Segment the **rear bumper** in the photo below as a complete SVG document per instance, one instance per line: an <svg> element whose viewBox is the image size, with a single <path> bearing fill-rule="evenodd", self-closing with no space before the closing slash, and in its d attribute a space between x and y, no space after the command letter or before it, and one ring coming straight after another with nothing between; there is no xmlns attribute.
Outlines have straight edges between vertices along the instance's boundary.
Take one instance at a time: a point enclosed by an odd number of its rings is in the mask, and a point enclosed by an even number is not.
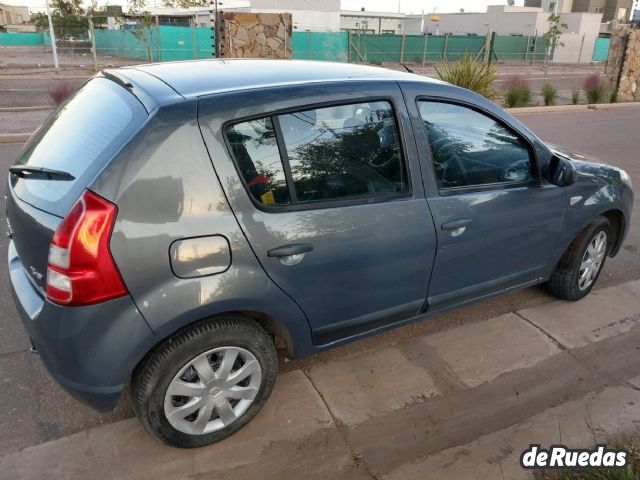
<svg viewBox="0 0 640 480"><path fill-rule="evenodd" d="M45 299L41 290L32 283L21 263L12 241L9 246L8 259L12 293L15 303L23 324L33 344L51 375L63 388L80 401L100 411L107 411L114 408L135 365L156 342L156 338L130 297L125 297L100 304L83 307L65 307L54 304Z"/></svg>

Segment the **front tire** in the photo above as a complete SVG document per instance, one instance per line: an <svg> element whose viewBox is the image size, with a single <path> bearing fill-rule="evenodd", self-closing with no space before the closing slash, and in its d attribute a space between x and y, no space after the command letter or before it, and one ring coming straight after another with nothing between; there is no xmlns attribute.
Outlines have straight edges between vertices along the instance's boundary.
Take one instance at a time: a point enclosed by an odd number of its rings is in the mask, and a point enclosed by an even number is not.
<svg viewBox="0 0 640 480"><path fill-rule="evenodd" d="M219 441L233 434L249 422L260 410L271 393L277 373L277 358L273 341L262 327L252 320L238 316L227 316L203 321L187 327L167 339L146 359L133 383L134 408L137 416L147 431L169 445L184 448L200 447Z"/></svg>
<svg viewBox="0 0 640 480"><path fill-rule="evenodd" d="M560 260L546 286L549 292L559 298L573 301L582 299L591 291L599 276L612 245L612 229L609 220L604 217L599 216L590 223L587 227L571 244Z"/></svg>

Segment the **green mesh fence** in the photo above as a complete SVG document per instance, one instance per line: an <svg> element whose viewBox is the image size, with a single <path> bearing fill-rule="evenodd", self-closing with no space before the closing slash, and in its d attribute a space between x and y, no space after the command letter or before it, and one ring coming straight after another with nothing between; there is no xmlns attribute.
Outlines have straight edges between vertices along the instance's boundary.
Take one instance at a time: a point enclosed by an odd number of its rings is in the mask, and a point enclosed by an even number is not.
<svg viewBox="0 0 640 480"><path fill-rule="evenodd" d="M383 35L340 32L296 32L292 36L293 59L303 59L366 63L401 62L438 62L444 59L451 61L457 60L463 55L483 56L486 37L468 35L406 35L403 40L402 35ZM167 61L212 58L212 29L204 27L153 26L147 29L129 30L95 30L96 49L98 54L147 61ZM544 40L540 37L508 36L494 36L492 59L500 61L543 61L545 54ZM0 46L11 45L50 45L47 32L35 33L0 33ZM593 57L594 61L605 61L608 49L608 39L598 39Z"/></svg>
<svg viewBox="0 0 640 480"><path fill-rule="evenodd" d="M437 62L443 59L454 61L466 54L477 56L481 55L487 39L483 36L459 35L436 36L432 35L406 35L403 42L401 35L352 34L350 42L351 49L350 56L352 61L372 63L393 62ZM494 36L492 59L506 61L521 60L544 60L544 43L542 38L515 36Z"/></svg>
<svg viewBox="0 0 640 480"><path fill-rule="evenodd" d="M96 51L100 54L154 61L165 61L186 60L212 57L212 32L211 28L197 27L161 26L142 29L138 29L135 34L132 30L95 30Z"/></svg>
<svg viewBox="0 0 640 480"><path fill-rule="evenodd" d="M293 32L292 37L292 41L293 59L300 59L337 61L348 62L348 36L346 32Z"/></svg>
<svg viewBox="0 0 640 480"><path fill-rule="evenodd" d="M607 59L611 40L608 38L597 38L596 40L595 47L592 60L598 62L605 62Z"/></svg>
<svg viewBox="0 0 640 480"><path fill-rule="evenodd" d="M0 32L0 45L42 45L43 43L42 33L39 32L35 33L26 33L10 32Z"/></svg>

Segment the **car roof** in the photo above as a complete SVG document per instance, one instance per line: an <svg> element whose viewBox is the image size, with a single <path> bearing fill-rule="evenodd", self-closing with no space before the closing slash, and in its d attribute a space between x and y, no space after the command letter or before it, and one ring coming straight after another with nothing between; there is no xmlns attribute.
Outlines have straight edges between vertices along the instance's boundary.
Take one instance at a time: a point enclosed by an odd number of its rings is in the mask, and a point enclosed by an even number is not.
<svg viewBox="0 0 640 480"><path fill-rule="evenodd" d="M400 81L407 80L434 83L442 83L440 81L417 75L385 68L344 63L299 60L243 59L201 60L148 64L122 68L111 72L121 72L126 76L132 70L141 71L153 76L165 83L183 97L194 97L218 93L276 86L282 86L305 83L341 81L378 81L383 80Z"/></svg>

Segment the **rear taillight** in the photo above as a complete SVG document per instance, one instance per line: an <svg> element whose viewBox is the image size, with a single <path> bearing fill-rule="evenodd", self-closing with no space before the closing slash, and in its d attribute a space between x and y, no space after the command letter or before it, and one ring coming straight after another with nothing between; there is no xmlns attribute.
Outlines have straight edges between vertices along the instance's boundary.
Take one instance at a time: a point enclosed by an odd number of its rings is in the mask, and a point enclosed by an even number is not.
<svg viewBox="0 0 640 480"><path fill-rule="evenodd" d="M113 226L117 212L116 206L90 191L86 190L59 225L51 242L48 262L46 292L48 299L55 303L73 306L93 304L126 295L127 291L110 252L109 243Z"/></svg>

